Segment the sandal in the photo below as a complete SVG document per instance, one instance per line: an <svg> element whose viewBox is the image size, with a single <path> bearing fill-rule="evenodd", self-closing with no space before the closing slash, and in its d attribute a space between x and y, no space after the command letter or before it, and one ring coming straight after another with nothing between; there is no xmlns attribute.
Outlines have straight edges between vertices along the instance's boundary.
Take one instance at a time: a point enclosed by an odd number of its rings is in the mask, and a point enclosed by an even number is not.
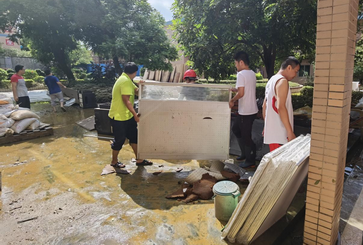
<svg viewBox="0 0 363 245"><path fill-rule="evenodd" d="M125 168L125 165L120 162L115 163L117 164L110 164L112 167L117 168Z"/></svg>
<svg viewBox="0 0 363 245"><path fill-rule="evenodd" d="M153 162L146 160L141 161L143 162L137 163L135 164L138 166L142 166L153 165Z"/></svg>

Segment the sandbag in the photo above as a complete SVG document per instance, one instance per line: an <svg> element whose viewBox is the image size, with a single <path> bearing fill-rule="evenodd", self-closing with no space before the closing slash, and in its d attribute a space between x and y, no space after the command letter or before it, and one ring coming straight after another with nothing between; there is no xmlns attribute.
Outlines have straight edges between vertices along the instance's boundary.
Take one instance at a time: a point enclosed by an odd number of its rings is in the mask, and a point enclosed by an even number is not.
<svg viewBox="0 0 363 245"><path fill-rule="evenodd" d="M15 133L19 133L26 129L26 128L37 120L36 118L27 118L16 122L15 123L15 124L10 128L13 129Z"/></svg>
<svg viewBox="0 0 363 245"><path fill-rule="evenodd" d="M15 133L14 132L12 129L8 128L0 128L0 137L7 135L11 135Z"/></svg>
<svg viewBox="0 0 363 245"><path fill-rule="evenodd" d="M0 114L0 128L10 128L15 123L13 119L9 118L8 118L4 115Z"/></svg>
<svg viewBox="0 0 363 245"><path fill-rule="evenodd" d="M11 118L16 121L17 121L27 118L34 118L39 119L39 116L37 115L33 112L29 110L24 110L20 109L16 111L11 114L10 117Z"/></svg>
<svg viewBox="0 0 363 245"><path fill-rule="evenodd" d="M40 122L41 121L37 120L36 121L32 123L32 124L27 127L28 130L34 130L40 127Z"/></svg>
<svg viewBox="0 0 363 245"><path fill-rule="evenodd" d="M13 102L12 98L5 95L1 95L0 98L0 105L14 104L13 103Z"/></svg>
<svg viewBox="0 0 363 245"><path fill-rule="evenodd" d="M0 108L0 114L5 114L12 111L16 109L16 108L17 107L12 104L8 104L4 105L1 105Z"/></svg>

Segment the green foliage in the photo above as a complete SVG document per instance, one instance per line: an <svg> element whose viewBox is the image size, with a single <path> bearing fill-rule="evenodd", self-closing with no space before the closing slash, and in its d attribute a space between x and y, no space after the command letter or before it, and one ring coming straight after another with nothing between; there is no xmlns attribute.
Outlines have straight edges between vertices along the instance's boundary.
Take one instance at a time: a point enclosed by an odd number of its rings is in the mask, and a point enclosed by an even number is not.
<svg viewBox="0 0 363 245"><path fill-rule="evenodd" d="M35 70L38 75L39 76L43 76L44 78L45 74L42 70L38 69Z"/></svg>
<svg viewBox="0 0 363 245"><path fill-rule="evenodd" d="M0 56L15 57L32 57L30 52L28 51L21 50L13 48L7 49L3 49L0 43Z"/></svg>
<svg viewBox="0 0 363 245"><path fill-rule="evenodd" d="M263 63L267 70L268 77L272 76L276 71L274 71L275 60L280 60L292 54L294 50L299 50L304 54L314 53L315 46L317 1L298 1L276 0L271 1L259 0L244 0L243 2L236 0L227 1L215 0L194 1L188 0L175 0L173 5L174 19L173 23L176 32L175 36L178 40L186 56L189 56L196 69L207 77L212 77L216 79L224 79L234 72L233 55L238 51L243 50L250 54L251 65L257 67Z"/></svg>
<svg viewBox="0 0 363 245"><path fill-rule="evenodd" d="M259 72L257 73L256 74L256 80L263 80L263 75Z"/></svg>
<svg viewBox="0 0 363 245"><path fill-rule="evenodd" d="M36 76L34 79L35 82L38 83L44 83L44 76Z"/></svg>
<svg viewBox="0 0 363 245"><path fill-rule="evenodd" d="M10 70L7 71L8 75L8 79L10 79L13 74L14 76L15 72L16 71L12 70L8 71Z"/></svg>
<svg viewBox="0 0 363 245"><path fill-rule="evenodd" d="M140 71L140 75L142 78L144 74L146 69L145 67L142 67Z"/></svg>
<svg viewBox="0 0 363 245"><path fill-rule="evenodd" d="M261 98L259 99L264 99L265 97L265 88L267 83L257 83L256 86L256 97L257 99Z"/></svg>
<svg viewBox="0 0 363 245"><path fill-rule="evenodd" d="M236 80L237 79L237 75L235 74L231 75L230 75L228 79L231 80Z"/></svg>
<svg viewBox="0 0 363 245"><path fill-rule="evenodd" d="M26 79L33 79L38 76L37 72L34 70L26 69L25 72L26 73L22 76Z"/></svg>
<svg viewBox="0 0 363 245"><path fill-rule="evenodd" d="M74 79L73 75L70 70L69 53L77 48L77 43L74 37L74 32L79 30L75 24L73 12L77 4L82 4L77 1L69 1L53 0L47 3L42 0L34 0L30 1L24 0L9 0L0 4L0 12L5 14L1 16L0 28L3 29L11 25L16 31L10 38L18 43L20 39L27 39L28 47L31 51L32 56L45 65L53 64L61 69L70 79ZM21 21L18 20L21 15Z"/></svg>
<svg viewBox="0 0 363 245"><path fill-rule="evenodd" d="M51 70L53 75L59 78L60 79L65 77L65 73L60 69L57 67L52 67Z"/></svg>
<svg viewBox="0 0 363 245"><path fill-rule="evenodd" d="M29 88L33 87L34 85L34 80L32 79L24 79L26 84L26 87Z"/></svg>
<svg viewBox="0 0 363 245"><path fill-rule="evenodd" d="M354 68L353 79L361 82L362 84L363 80L363 39L361 39L357 42L356 46L355 59L355 64Z"/></svg>
<svg viewBox="0 0 363 245"><path fill-rule="evenodd" d="M84 83L85 81L85 79L77 79L76 82L79 83Z"/></svg>
<svg viewBox="0 0 363 245"><path fill-rule="evenodd" d="M84 72L83 72L79 74L78 77L80 79L85 79L87 76L88 75Z"/></svg>
<svg viewBox="0 0 363 245"><path fill-rule="evenodd" d="M352 102L351 100L352 105L354 105L358 104L359 101L362 97L363 99L363 92L357 91L353 91L352 94Z"/></svg>
<svg viewBox="0 0 363 245"><path fill-rule="evenodd" d="M81 69L77 68L73 68L72 71L73 73L78 74L82 73L83 71Z"/></svg>
<svg viewBox="0 0 363 245"><path fill-rule="evenodd" d="M90 64L92 61L92 52L83 45L79 43L78 42L77 48L70 53L70 61L72 66L75 66L83 64Z"/></svg>
<svg viewBox="0 0 363 245"><path fill-rule="evenodd" d="M1 81L5 80L8 76L8 74L5 70L0 68L0 81Z"/></svg>
<svg viewBox="0 0 363 245"><path fill-rule="evenodd" d="M176 47L172 47L164 29L164 25L165 21L157 11L151 7L147 1L143 0L127 1L129 0L105 0L99 2L94 6L95 12L92 17L92 25L83 21L79 25L82 32L78 33L81 40L92 48L94 52L106 58L112 58L116 68L119 58L128 61L133 61L146 67L152 70L171 70L171 64L169 63L178 57Z"/></svg>

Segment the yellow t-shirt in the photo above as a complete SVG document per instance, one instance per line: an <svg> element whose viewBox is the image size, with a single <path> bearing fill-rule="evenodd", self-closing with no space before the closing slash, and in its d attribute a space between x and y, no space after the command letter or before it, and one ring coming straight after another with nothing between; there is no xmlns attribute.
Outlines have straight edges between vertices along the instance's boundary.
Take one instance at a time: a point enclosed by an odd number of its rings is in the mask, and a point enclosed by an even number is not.
<svg viewBox="0 0 363 245"><path fill-rule="evenodd" d="M134 104L135 88L137 88L136 86L129 77L126 73L122 73L122 74L118 79L114 85L113 87L112 94L112 98L110 110L108 116L112 119L119 121L126 121L132 118L134 116L133 115L129 110L124 103L122 99L122 95L130 95L130 101L132 105Z"/></svg>

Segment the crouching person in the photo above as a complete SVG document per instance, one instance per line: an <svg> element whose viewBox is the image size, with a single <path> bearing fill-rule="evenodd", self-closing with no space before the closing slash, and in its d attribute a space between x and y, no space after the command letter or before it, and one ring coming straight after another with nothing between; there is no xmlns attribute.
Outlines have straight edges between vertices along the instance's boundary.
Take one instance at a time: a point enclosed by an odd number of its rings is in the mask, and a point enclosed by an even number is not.
<svg viewBox="0 0 363 245"><path fill-rule="evenodd" d="M133 108L135 95L138 91L138 87L132 81L136 76L139 67L134 62L129 62L124 66L124 71L113 86L111 106L109 113L114 136L113 144L111 144L112 152L112 157L111 166L118 168L122 168L126 166L118 161L118 155L126 139L128 139L131 146L134 152L136 160L136 165L140 166L143 165L152 165L153 163L147 160L141 159L137 159L137 142L138 134L137 123L140 121L139 116Z"/></svg>

